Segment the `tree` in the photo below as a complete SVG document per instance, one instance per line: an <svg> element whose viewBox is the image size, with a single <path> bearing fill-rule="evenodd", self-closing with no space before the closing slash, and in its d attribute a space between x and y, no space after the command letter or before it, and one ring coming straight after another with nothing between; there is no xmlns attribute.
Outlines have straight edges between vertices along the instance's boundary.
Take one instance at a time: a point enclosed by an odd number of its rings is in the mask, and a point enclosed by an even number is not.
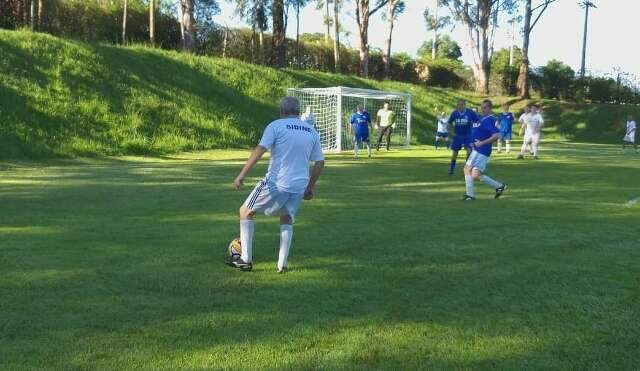
<svg viewBox="0 0 640 371"><path fill-rule="evenodd" d="M440 0L435 0L435 9L432 15L427 7L425 10L423 15L427 26L427 31L433 31L433 34L431 46L431 57L433 61L437 56L438 31L443 28L450 24L451 20L450 16L443 17L439 17Z"/></svg>
<svg viewBox="0 0 640 371"><path fill-rule="evenodd" d="M458 43L447 35L445 35L437 40L436 45L436 58L443 59L458 60L462 55L461 49ZM429 40L424 42L418 50L417 55L419 59L433 58L432 52L433 50L433 40Z"/></svg>
<svg viewBox="0 0 640 371"><path fill-rule="evenodd" d="M333 0L334 6L334 48L334 68L336 72L340 72L340 41L339 33L340 35L339 20L340 0Z"/></svg>
<svg viewBox="0 0 640 371"><path fill-rule="evenodd" d="M541 83L543 97L548 98L565 99L573 97L571 90L575 75L575 72L567 65L557 60L553 59L540 69L542 74Z"/></svg>
<svg viewBox="0 0 640 371"><path fill-rule="evenodd" d="M155 22L154 18L155 14L155 0L149 0L149 37L151 45L154 46L155 44Z"/></svg>
<svg viewBox="0 0 640 371"><path fill-rule="evenodd" d="M515 7L515 0L442 0L442 4L448 7L456 20L465 25L467 33L468 42L472 51L473 61L472 70L474 75L476 91L487 95L489 91L490 59L490 47L492 44L492 35L489 31L494 12L497 12L499 8L511 12Z"/></svg>
<svg viewBox="0 0 640 371"><path fill-rule="evenodd" d="M531 33L541 17L551 3L555 2L557 0L544 0L538 5L532 8L532 0L524 0L525 3L523 34L523 43L521 51L521 61L517 86L518 84L519 93L522 98L529 98L529 63L528 52L530 44L530 37ZM535 14L535 20L531 22L532 18Z"/></svg>
<svg viewBox="0 0 640 371"><path fill-rule="evenodd" d="M182 44L183 50L190 52L195 52L195 26L193 9L193 0L180 0L181 12L180 10L182 28L183 32L182 37Z"/></svg>
<svg viewBox="0 0 640 371"><path fill-rule="evenodd" d="M387 13L383 14L383 18L389 22L388 36L387 34L385 53L383 55L384 74L387 79L390 75L391 44L392 40L392 36L394 23L398 15L402 14L405 10L406 6L403 0L390 0L388 3L389 8Z"/></svg>
<svg viewBox="0 0 640 371"><path fill-rule="evenodd" d="M36 21L35 12L35 1L37 0L31 0L30 7L30 26L32 31L36 30L35 29L35 19Z"/></svg>
<svg viewBox="0 0 640 371"><path fill-rule="evenodd" d="M125 44L126 42L126 36L127 18L128 4L128 0L124 0L123 10L123 14L122 33L122 43Z"/></svg>
<svg viewBox="0 0 640 371"><path fill-rule="evenodd" d="M322 9L323 13L324 38L325 42L329 42L330 36L331 21L330 12L330 8L329 3L333 0L317 0L316 5L316 9Z"/></svg>
<svg viewBox="0 0 640 371"><path fill-rule="evenodd" d="M44 1L42 0L38 0L38 10L37 14L38 20L37 26L39 31L42 31L43 21L44 5Z"/></svg>
<svg viewBox="0 0 640 371"><path fill-rule="evenodd" d="M390 0L379 0L373 9L370 9L370 0L356 0L356 21L358 26L360 42L359 54L360 60L360 64L359 68L361 76L368 77L369 72L368 65L369 56L368 33L369 18L387 4Z"/></svg>
<svg viewBox="0 0 640 371"><path fill-rule="evenodd" d="M272 43L271 65L277 68L281 68L285 66L286 56L286 52L284 43L285 39L284 28L284 0L273 0L272 5L272 14L273 18L272 22L273 26Z"/></svg>
<svg viewBox="0 0 640 371"><path fill-rule="evenodd" d="M254 61L254 55L256 31L259 31L260 59L260 63L264 62L263 58L264 52L264 33L268 28L269 6L268 0L236 0L236 12L239 16L247 21L251 26L252 31L251 48L252 61Z"/></svg>

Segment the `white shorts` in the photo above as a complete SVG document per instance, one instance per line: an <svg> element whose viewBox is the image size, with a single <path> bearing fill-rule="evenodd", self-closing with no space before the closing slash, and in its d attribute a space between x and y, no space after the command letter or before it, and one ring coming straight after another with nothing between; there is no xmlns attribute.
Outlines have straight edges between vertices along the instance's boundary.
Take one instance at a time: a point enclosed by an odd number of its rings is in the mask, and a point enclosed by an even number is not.
<svg viewBox="0 0 640 371"><path fill-rule="evenodd" d="M477 169L482 172L484 172L486 168L487 164L489 160L489 157L482 154L474 150L473 150L466 163L466 165L473 169Z"/></svg>
<svg viewBox="0 0 640 371"><path fill-rule="evenodd" d="M278 190L274 184L261 180L256 186L244 203L244 206L255 212L262 212L268 216L276 215L279 211L279 215L289 215L293 222L303 199L303 194L285 192Z"/></svg>
<svg viewBox="0 0 640 371"><path fill-rule="evenodd" d="M626 142L633 143L635 143L635 133L626 135L625 136L623 140Z"/></svg>
<svg viewBox="0 0 640 371"><path fill-rule="evenodd" d="M524 139L524 143L530 144L531 143L539 143L540 141L541 136L540 133L525 133Z"/></svg>

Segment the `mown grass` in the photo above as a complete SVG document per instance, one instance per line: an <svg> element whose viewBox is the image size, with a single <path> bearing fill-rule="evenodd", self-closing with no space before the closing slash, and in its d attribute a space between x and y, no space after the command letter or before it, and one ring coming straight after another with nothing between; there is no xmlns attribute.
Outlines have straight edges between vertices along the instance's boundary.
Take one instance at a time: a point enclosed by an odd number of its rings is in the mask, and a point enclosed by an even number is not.
<svg viewBox="0 0 640 371"><path fill-rule="evenodd" d="M468 99L476 106L482 98L471 93L388 81L382 82L349 76L310 71L280 70L217 58L201 57L139 46L123 47L99 44L88 44L25 31L0 31L0 158L46 158L54 156L83 156L141 154L153 155L220 148L244 148L254 145L263 128L277 110L277 103L290 87L322 87L338 85L409 92L413 95L413 143L431 143L435 124L435 112L451 110L460 95ZM547 134L555 134L555 122L560 126L562 135L586 141L619 141L623 130L624 113L632 109L607 106L578 106L562 103L548 102L551 128ZM517 102L513 109L520 110L525 102ZM496 104L510 99L496 96Z"/></svg>
<svg viewBox="0 0 640 371"><path fill-rule="evenodd" d="M461 175L446 177L448 152L426 148L384 153L370 161L332 154L318 188L318 199L305 203L298 218L288 275L274 273L278 239L276 219L259 218L256 229L254 273L235 272L222 264L226 243L237 234L237 210L250 188L236 193L229 184L246 157L246 151L217 151L151 158L127 157L29 162L3 162L0 171L0 369L245 369L268 370L293 369L519 369L594 370L637 368L640 361L640 324L639 205L627 202L640 196L637 185L640 181L638 155L621 153L617 146L558 143L544 145L540 161L516 161L513 156L495 155L488 172L511 185L505 199L492 200L492 190L478 186L478 202L462 203L463 183ZM266 171L264 162L251 175L254 182Z"/></svg>

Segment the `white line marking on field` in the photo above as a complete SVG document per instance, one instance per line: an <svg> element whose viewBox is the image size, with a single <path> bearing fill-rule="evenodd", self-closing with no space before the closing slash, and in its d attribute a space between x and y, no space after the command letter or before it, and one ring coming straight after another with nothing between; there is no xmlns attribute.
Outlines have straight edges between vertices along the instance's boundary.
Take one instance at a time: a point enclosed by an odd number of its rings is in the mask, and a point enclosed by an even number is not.
<svg viewBox="0 0 640 371"><path fill-rule="evenodd" d="M640 197L638 197L633 199L632 199L628 201L625 205L627 207L631 207L639 203L640 203Z"/></svg>

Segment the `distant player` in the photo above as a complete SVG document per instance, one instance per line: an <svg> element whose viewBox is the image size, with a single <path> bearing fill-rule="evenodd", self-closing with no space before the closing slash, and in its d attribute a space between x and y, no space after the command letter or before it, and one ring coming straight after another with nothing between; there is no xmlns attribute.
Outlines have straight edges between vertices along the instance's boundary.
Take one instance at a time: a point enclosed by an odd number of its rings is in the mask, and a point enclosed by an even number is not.
<svg viewBox="0 0 640 371"><path fill-rule="evenodd" d="M445 114L445 112L441 112L440 116L438 117L437 124L437 129L435 137L434 146L437 151L439 142L444 141L447 149L449 149L449 145L448 124L449 126L448 120Z"/></svg>
<svg viewBox="0 0 640 371"><path fill-rule="evenodd" d="M497 150L499 154L502 149L502 144L505 144L506 153L510 153L511 145L512 134L512 130L513 122L515 118L509 109L510 107L508 103L503 104L503 112L500 114L498 122L499 130L501 138L497 142Z"/></svg>
<svg viewBox="0 0 640 371"><path fill-rule="evenodd" d="M459 149L465 148L468 158L471 152L471 126L473 122L478 122L478 118L474 111L466 108L466 101L463 99L459 99L458 102L457 109L453 111L449 118L448 123L453 125L455 136L451 145L452 154L450 166L449 175L453 175L456 165Z"/></svg>
<svg viewBox="0 0 640 371"><path fill-rule="evenodd" d="M390 149L390 145L392 132L395 127L394 119L395 117L395 113L389 109L389 103L385 101L383 108L377 111L376 122L376 129L379 129L379 137L377 142L377 146L376 150L379 150L383 137L386 135L386 148L388 152Z"/></svg>
<svg viewBox="0 0 640 371"><path fill-rule="evenodd" d="M495 189L495 194L494 198L499 198L506 189L506 185L491 178L484 173L492 151L492 143L498 140L500 136L492 110L492 104L490 100L486 100L482 102L481 111L483 116L480 121L474 123L472 128L473 150L466 163L464 168L466 193L463 199L466 201L475 200L474 180L480 181Z"/></svg>
<svg viewBox="0 0 640 371"><path fill-rule="evenodd" d="M300 119L305 122L310 126L311 126L317 129L316 124L317 122L315 117L312 111L311 106L307 106L305 112L301 115Z"/></svg>
<svg viewBox="0 0 640 371"><path fill-rule="evenodd" d="M228 260L227 264L245 271L252 271L252 246L254 230L254 217L256 213L263 212L267 215L280 215L280 246L277 270L280 274L287 270L287 261L293 235L293 225L296 213L303 199L308 200L314 198L315 186L324 166L324 160L318 133L311 125L299 119L300 110L298 99L291 97L284 97L280 103L280 119L273 121L266 127L261 140L232 184L235 189L240 189L246 176L267 150L271 152L268 171L264 179L260 181L240 208L240 224L241 256L239 260ZM310 176L309 167L310 160L315 163Z"/></svg>
<svg viewBox="0 0 640 371"><path fill-rule="evenodd" d="M352 124L354 136L353 138L354 142L354 157L358 157L358 150L360 144L366 144L368 156L368 158L371 158L371 149L369 137L370 130L369 129L373 130L371 120L368 112L364 110L363 105L359 105L356 108L356 112L352 116L350 122Z"/></svg>
<svg viewBox="0 0 640 371"><path fill-rule="evenodd" d="M520 130L521 134L524 130L524 136L523 143L518 159L524 159L524 154L528 145L530 145L530 149L534 159L538 159L538 151L541 138L541 131L544 124L544 120L537 110L537 106L533 104L529 104L529 113L524 118L524 123Z"/></svg>
<svg viewBox="0 0 640 371"><path fill-rule="evenodd" d="M626 133L623 139L622 149L625 150L626 145L633 145L634 148L636 152L638 152L638 148L636 143L635 140L636 126L636 122L633 120L632 116L628 116L628 118L626 124Z"/></svg>
<svg viewBox="0 0 640 371"><path fill-rule="evenodd" d="M519 124L520 122L520 129L518 135L522 137L524 134L525 124L524 126L525 121L530 113L530 108L532 104L530 103L525 106L523 114L522 113L518 119Z"/></svg>

